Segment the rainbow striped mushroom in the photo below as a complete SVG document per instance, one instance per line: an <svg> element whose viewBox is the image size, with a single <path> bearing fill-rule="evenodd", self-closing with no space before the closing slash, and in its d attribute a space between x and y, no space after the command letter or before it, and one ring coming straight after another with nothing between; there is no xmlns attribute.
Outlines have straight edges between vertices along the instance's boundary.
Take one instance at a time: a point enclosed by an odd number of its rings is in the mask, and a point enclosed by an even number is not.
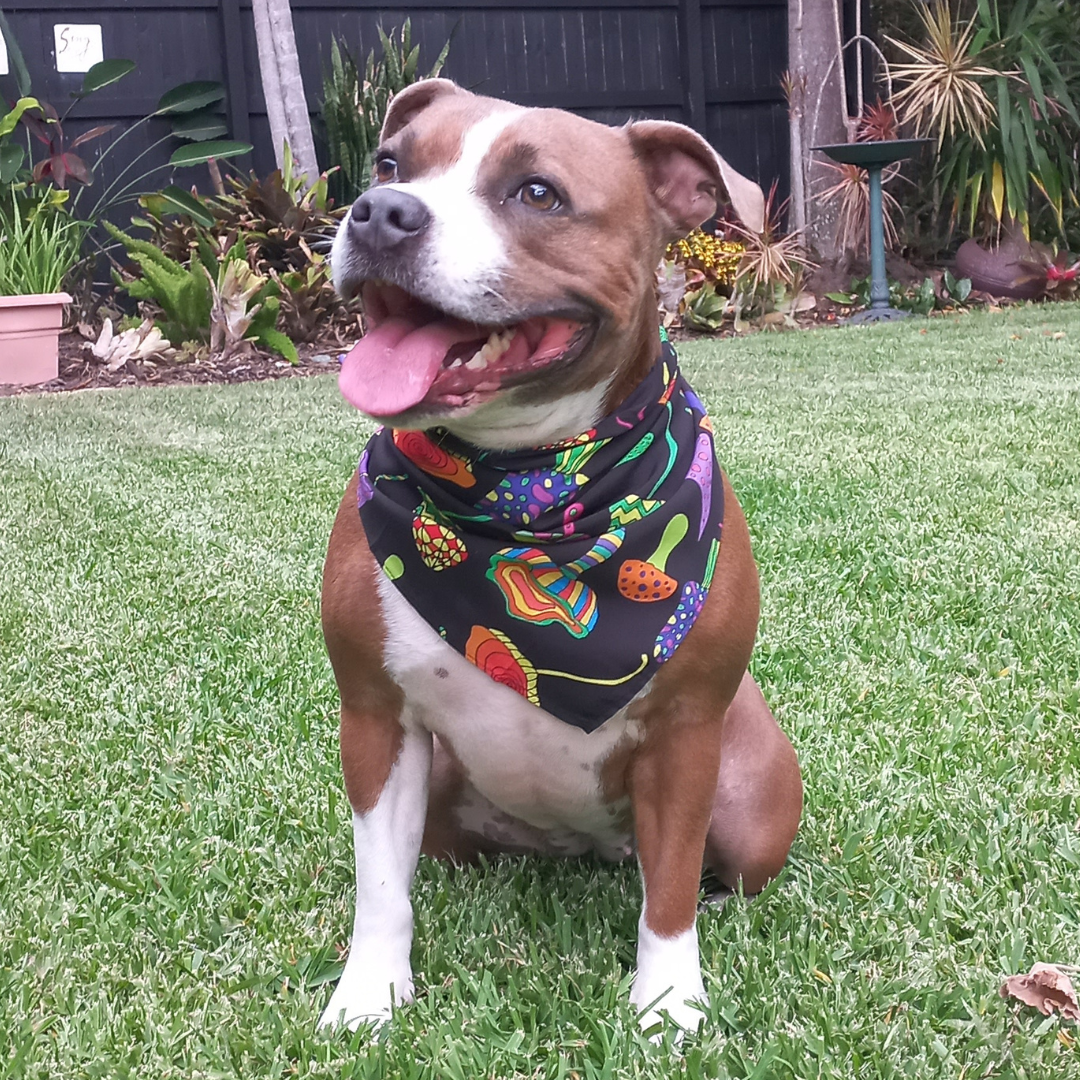
<svg viewBox="0 0 1080 1080"><path fill-rule="evenodd" d="M597 601L594 591L579 580L579 574L609 559L622 544L625 532L620 529L601 535L585 555L564 566L557 565L545 552L533 547L519 547L502 549L492 556L486 576L500 589L506 602L508 614L526 622L561 625L574 637L583 638L594 628L597 618Z"/></svg>

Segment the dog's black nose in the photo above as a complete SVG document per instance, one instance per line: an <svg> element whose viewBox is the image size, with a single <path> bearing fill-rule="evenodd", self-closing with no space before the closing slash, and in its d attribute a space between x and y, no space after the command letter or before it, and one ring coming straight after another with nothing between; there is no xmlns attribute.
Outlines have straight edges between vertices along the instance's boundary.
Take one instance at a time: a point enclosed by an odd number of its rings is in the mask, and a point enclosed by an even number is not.
<svg viewBox="0 0 1080 1080"><path fill-rule="evenodd" d="M397 189L376 187L368 190L353 204L350 217L349 234L356 243L376 252L392 248L423 230L430 220L430 212L422 201L409 193Z"/></svg>

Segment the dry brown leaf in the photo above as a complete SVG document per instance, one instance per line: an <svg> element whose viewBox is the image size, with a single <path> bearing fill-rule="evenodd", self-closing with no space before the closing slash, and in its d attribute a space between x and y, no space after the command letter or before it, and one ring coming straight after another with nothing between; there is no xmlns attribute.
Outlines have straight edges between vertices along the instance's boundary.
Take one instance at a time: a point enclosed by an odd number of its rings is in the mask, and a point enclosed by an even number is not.
<svg viewBox="0 0 1080 1080"><path fill-rule="evenodd" d="M1064 1018L1080 1022L1080 1003L1068 975L1059 967L1053 964L1035 963L1029 973L1009 976L1001 986L999 992L1002 998L1012 997L1036 1009L1045 1016L1050 1016L1058 1010Z"/></svg>

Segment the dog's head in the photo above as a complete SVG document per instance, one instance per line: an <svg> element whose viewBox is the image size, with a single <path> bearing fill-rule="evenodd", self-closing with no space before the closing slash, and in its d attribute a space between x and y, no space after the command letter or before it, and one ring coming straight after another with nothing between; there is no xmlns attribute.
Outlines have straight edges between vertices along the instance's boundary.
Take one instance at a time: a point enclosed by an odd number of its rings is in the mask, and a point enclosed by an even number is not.
<svg viewBox="0 0 1080 1080"><path fill-rule="evenodd" d="M735 172L693 130L674 123L647 120L615 129L559 110L527 109L470 93L444 79L418 82L393 99L381 136L373 185L354 205L338 231L331 253L335 284L344 296L361 295L369 332L344 361L340 384L345 397L365 413L400 428L443 426L480 445L509 448L549 442L587 429L643 376L655 356L654 270L666 244L711 217L725 188L736 210L751 227L760 227L764 206L759 187Z"/></svg>

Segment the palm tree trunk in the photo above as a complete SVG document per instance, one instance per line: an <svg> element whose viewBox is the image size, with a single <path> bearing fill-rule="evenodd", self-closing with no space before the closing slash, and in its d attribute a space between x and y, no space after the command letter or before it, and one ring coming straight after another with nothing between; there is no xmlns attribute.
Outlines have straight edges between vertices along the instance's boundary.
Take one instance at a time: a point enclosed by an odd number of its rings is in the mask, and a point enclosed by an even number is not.
<svg viewBox="0 0 1080 1080"><path fill-rule="evenodd" d="M821 256L829 258L837 254L835 209L815 197L828 183L828 172L819 163L820 156L811 152L812 146L848 141L843 64L839 46L839 0L789 0L789 63L792 189L792 225L806 225L808 240Z"/></svg>
<svg viewBox="0 0 1080 1080"><path fill-rule="evenodd" d="M289 0L252 0L261 77L278 169L284 165L284 144L289 144L297 174L305 174L313 181L318 172L307 102L299 64Z"/></svg>

